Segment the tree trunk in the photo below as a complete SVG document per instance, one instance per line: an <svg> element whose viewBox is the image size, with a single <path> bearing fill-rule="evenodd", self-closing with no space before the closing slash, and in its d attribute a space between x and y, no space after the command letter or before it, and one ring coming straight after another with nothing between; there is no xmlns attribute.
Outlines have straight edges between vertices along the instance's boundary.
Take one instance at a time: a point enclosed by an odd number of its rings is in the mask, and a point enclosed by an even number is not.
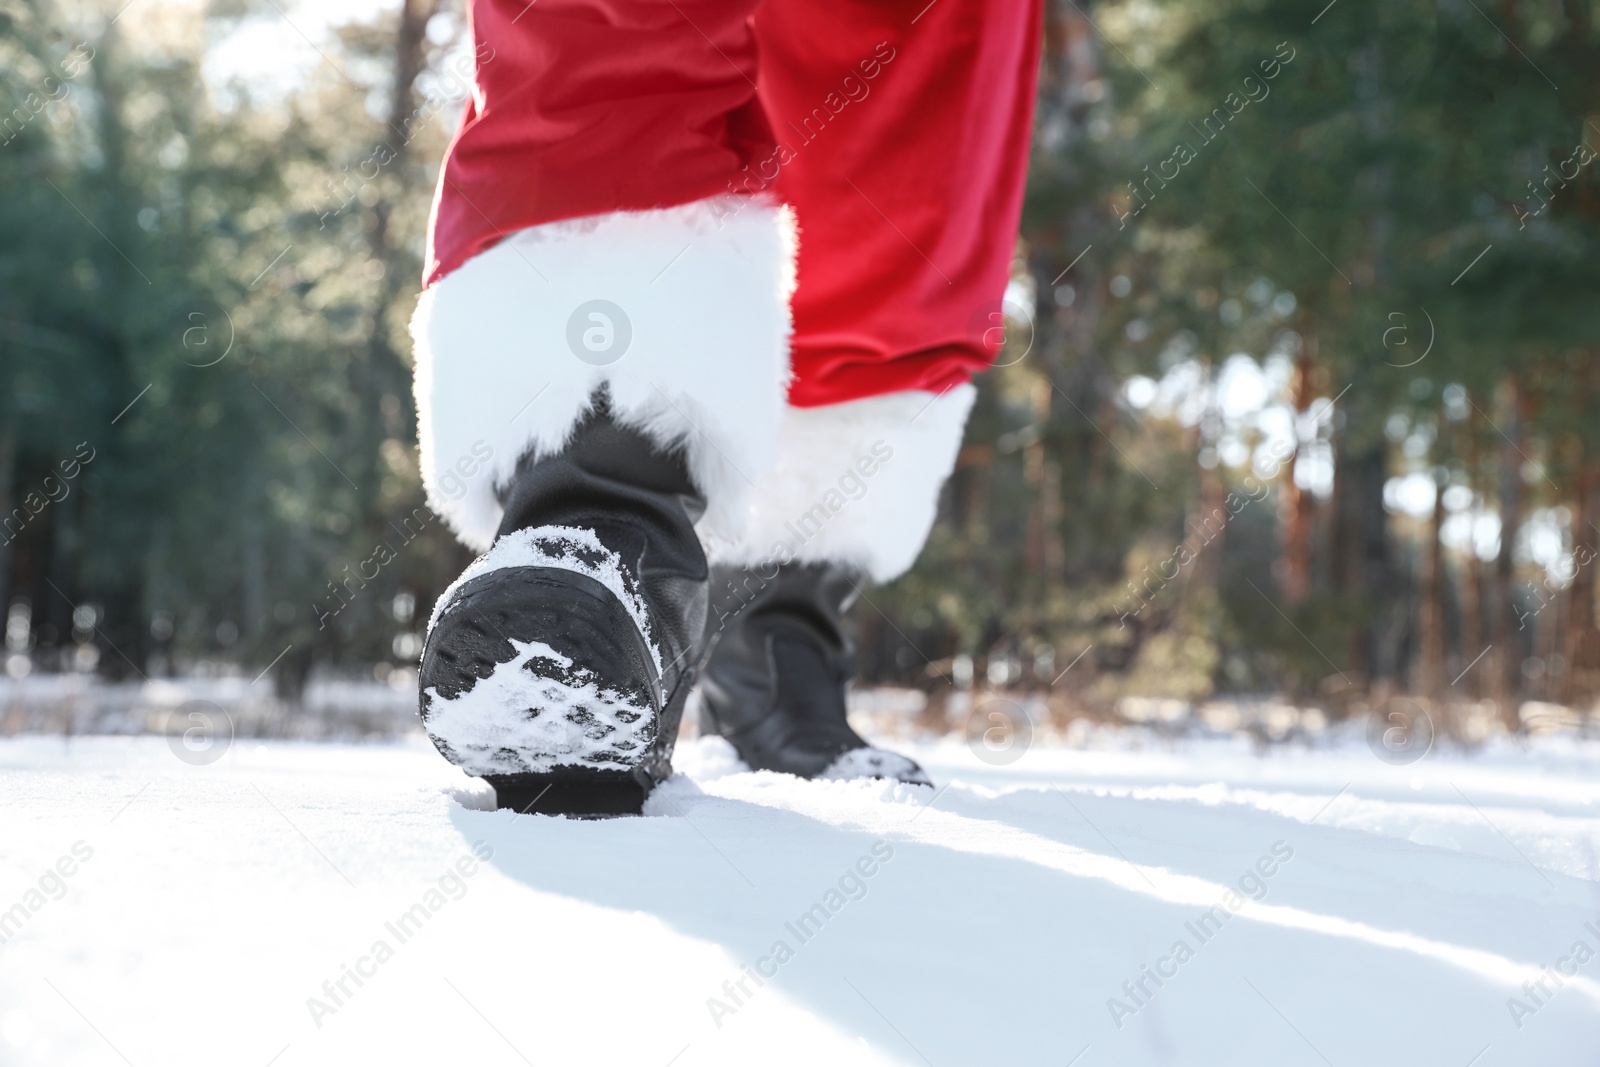
<svg viewBox="0 0 1600 1067"><path fill-rule="evenodd" d="M3 521L10 516L15 505L13 498L13 487L16 445L16 425L8 420L0 432L0 631L8 614L13 584L13 567L12 534Z"/></svg>
<svg viewBox="0 0 1600 1067"><path fill-rule="evenodd" d="M1568 593L1566 621L1565 670L1557 688L1560 700L1568 704L1589 703L1600 689L1600 632L1596 625L1595 598L1596 523L1600 516L1596 498L1600 493L1600 465L1587 461L1582 467L1577 482L1577 497L1572 531L1574 575Z"/></svg>
<svg viewBox="0 0 1600 1067"><path fill-rule="evenodd" d="M1369 688L1389 676L1392 666L1383 635L1391 628L1388 619L1399 602L1390 595L1393 567L1388 535L1389 518L1382 498L1387 472L1387 444L1380 430L1364 417L1358 392L1353 390L1345 406L1345 418L1333 436L1336 453L1333 507L1335 521L1330 549L1332 580L1353 614L1345 652L1346 673L1357 684Z"/></svg>
<svg viewBox="0 0 1600 1067"><path fill-rule="evenodd" d="M1534 640L1534 657L1538 668L1528 686L1530 696L1541 701L1557 700L1559 682L1565 673L1560 654L1566 609L1570 599L1563 590L1549 587L1547 582L1540 582L1547 587L1536 595L1541 608L1530 626Z"/></svg>
<svg viewBox="0 0 1600 1067"><path fill-rule="evenodd" d="M83 602L75 577L75 565L79 555L77 514L80 500L80 486L69 486L65 495L51 506L44 518L49 524L49 544L46 568L51 591L44 601L44 610L35 612L35 625L44 620L55 628L57 650L64 655L71 646L74 627L74 608Z"/></svg>
<svg viewBox="0 0 1600 1067"><path fill-rule="evenodd" d="M427 25L438 11L441 0L404 0L400 8L394 55L395 73L391 93L388 122L391 173L399 174L408 160L411 137L407 122L416 110L415 82L423 67ZM386 271L378 285L378 297L374 307L374 329L369 342L375 354L393 356L381 325L402 283ZM381 197L374 204L367 236L373 260L388 263L391 205Z"/></svg>
<svg viewBox="0 0 1600 1067"><path fill-rule="evenodd" d="M1458 579L1461 617L1462 675L1458 690L1475 699L1483 693L1485 687L1481 683L1483 664L1477 657L1485 652L1482 595L1482 573L1475 540L1476 502L1476 498L1466 514L1473 525L1469 526L1466 551L1461 561ZM1474 405L1463 428L1464 446L1469 485L1479 484L1481 471L1478 439L1480 415Z"/></svg>
<svg viewBox="0 0 1600 1067"><path fill-rule="evenodd" d="M1467 672L1461 679L1461 688L1466 695L1476 698L1484 690L1479 681L1482 664L1475 659L1484 651L1481 588L1481 566L1469 535L1468 548L1461 562L1458 581L1462 622L1462 669Z"/></svg>
<svg viewBox="0 0 1600 1067"><path fill-rule="evenodd" d="M1508 424L1502 426L1504 438L1500 451L1499 488L1500 544L1494 572L1494 597L1492 607L1495 618L1493 692L1505 727L1512 732L1519 730L1518 704L1522 688L1522 634L1515 600L1514 577L1514 544L1523 519L1522 456L1520 440L1523 435L1520 395L1514 380L1509 379L1503 384L1507 398Z"/></svg>
<svg viewBox="0 0 1600 1067"><path fill-rule="evenodd" d="M397 300L410 281L394 267L391 233L392 202L380 194L372 205L366 233L369 261L385 266L374 288L366 358L350 364L351 388L367 412L378 412L384 395L408 395L411 371L391 341L391 321ZM406 121L416 115L416 81L424 66L427 46L426 27L441 6L441 0L401 0L393 54L394 72L387 122L387 143L392 155L387 165L396 194L410 188L405 176L414 132ZM374 506L381 498L380 443L388 432L380 419L366 421L355 459L360 466L364 514L376 514Z"/></svg>
<svg viewBox="0 0 1600 1067"><path fill-rule="evenodd" d="M1418 621L1419 653L1414 683L1416 691L1431 698L1439 696L1444 687L1444 662L1445 654L1444 621L1443 566L1440 532L1444 517L1443 492L1445 484L1437 484L1432 514L1426 528L1419 596L1419 616Z"/></svg>
<svg viewBox="0 0 1600 1067"><path fill-rule="evenodd" d="M1055 576L1050 567L1050 544L1059 544L1058 528L1053 523L1045 488L1049 482L1046 446L1038 437L1022 448L1025 484L1029 487L1031 499L1025 536L1024 564L1028 587L1024 594L1034 605L1043 605L1048 599L1049 588ZM1035 425L1042 426L1049 420L1052 391L1047 381L1036 381L1032 394L1032 413Z"/></svg>
<svg viewBox="0 0 1600 1067"><path fill-rule="evenodd" d="M1225 504L1229 490L1215 469L1202 468L1199 473L1198 515L1187 523L1187 542L1195 557L1190 569L1191 577L1185 587L1185 592L1215 589L1220 575L1223 546L1229 516Z"/></svg>
<svg viewBox="0 0 1600 1067"><path fill-rule="evenodd" d="M1279 488L1282 505L1283 553L1280 562L1280 586L1287 604L1294 605L1304 602L1310 591L1311 565L1311 524L1314 501L1311 493L1297 484L1296 476L1299 462L1299 443L1289 459ZM1297 358L1293 402L1298 427L1315 397L1315 340L1309 328L1302 333L1303 340L1300 354Z"/></svg>
<svg viewBox="0 0 1600 1067"><path fill-rule="evenodd" d="M114 18L94 43L95 57L89 69L96 97L94 135L105 164L82 179L96 206L81 206L112 249L94 262L97 270L104 270L107 333L104 387L118 408L137 392L133 352L137 320L145 311L144 304L156 296L155 282L116 250L146 247L144 234L137 229L137 213L146 204L144 191L134 189L127 160L130 131L124 112L131 79L121 62L119 29ZM101 670L112 678L123 678L142 670L149 633L142 616L152 575L142 566L129 566L113 572L88 572L81 598L94 600L106 608L98 629L104 641L115 646L116 654L101 656ZM101 476L113 476L122 463L137 462L137 448L129 434L139 415L135 411L106 432L106 447L101 451L97 442L97 470ZM87 479L77 487L87 491Z"/></svg>

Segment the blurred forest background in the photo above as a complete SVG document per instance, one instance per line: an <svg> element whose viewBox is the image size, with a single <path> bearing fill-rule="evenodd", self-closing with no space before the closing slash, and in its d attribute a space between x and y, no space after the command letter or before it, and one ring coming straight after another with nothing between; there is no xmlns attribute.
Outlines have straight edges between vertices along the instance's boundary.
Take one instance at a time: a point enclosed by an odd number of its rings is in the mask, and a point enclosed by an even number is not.
<svg viewBox="0 0 1600 1067"><path fill-rule="evenodd" d="M857 608L862 680L948 694L971 689L1042 695L1062 714L1107 714L1133 700L1190 704L1229 694L1275 694L1340 716L1399 697L1474 708L1515 730L1528 701L1588 710L1600 695L1594 547L1600 535L1600 22L1594 0L1050 0L1030 186L999 366L988 375L926 556L912 573ZM425 507L417 469L407 318L418 291L423 234L437 166L469 91L471 55L458 2L402 0L345 7L236 0L73 3L0 2L0 605L6 605L6 672L12 679L69 672L124 679L264 673L291 706L314 676L407 681L431 602L470 558ZM359 593L335 600L334 589L359 571ZM367 579L379 544L397 556Z"/></svg>

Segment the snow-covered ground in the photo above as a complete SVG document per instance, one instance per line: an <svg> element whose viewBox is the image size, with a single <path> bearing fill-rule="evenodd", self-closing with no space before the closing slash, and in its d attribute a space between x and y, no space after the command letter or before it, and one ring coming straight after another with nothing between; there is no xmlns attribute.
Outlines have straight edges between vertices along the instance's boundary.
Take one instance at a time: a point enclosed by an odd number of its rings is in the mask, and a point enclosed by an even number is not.
<svg viewBox="0 0 1600 1067"><path fill-rule="evenodd" d="M20 737L0 743L0 1064L26 1065L622 1064L658 1067L712 1064L1147 1064L1341 1067L1594 1064L1600 1049L1600 748L1556 738L1392 767L1357 744L1255 755L1245 741L1187 740L1170 747L1033 748L1009 766L989 766L956 740L908 746L942 788L815 782L741 771L719 739L684 742L677 777L654 796L648 818L584 822L483 810L484 792L415 739L368 745L240 740L213 764L187 763L161 737Z"/></svg>

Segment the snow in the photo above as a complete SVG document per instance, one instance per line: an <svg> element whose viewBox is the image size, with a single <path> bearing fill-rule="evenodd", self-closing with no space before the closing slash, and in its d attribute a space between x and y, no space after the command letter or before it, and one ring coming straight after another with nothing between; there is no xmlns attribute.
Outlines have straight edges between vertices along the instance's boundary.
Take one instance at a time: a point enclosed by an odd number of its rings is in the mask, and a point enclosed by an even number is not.
<svg viewBox="0 0 1600 1067"><path fill-rule="evenodd" d="M873 747L866 747L845 751L817 776L824 779L847 779L867 777L883 777L921 784L928 784L926 777L909 759L897 753Z"/></svg>
<svg viewBox="0 0 1600 1067"><path fill-rule="evenodd" d="M454 754L452 758L471 773L483 775L549 771L559 765L583 765L611 769L632 767L657 735L658 720L649 700L601 686L592 672L573 666L573 661L542 642L508 639L516 654L454 698L443 698L431 687L426 731Z"/></svg>
<svg viewBox="0 0 1600 1067"><path fill-rule="evenodd" d="M1600 748L1561 737L1390 766L1358 744L1254 754L1245 741L1191 739L1162 747L1129 730L1084 749L1036 745L1010 765L990 766L960 742L889 743L926 767L937 788L878 781L811 781L745 771L720 739L688 740L644 818L580 822L488 810L485 788L444 763L420 736L372 745L237 740L219 761L193 766L159 738L20 736L0 742L0 963L0 1065L597 1064L881 1064L1268 1065L1272 1066L1592 1064L1600 1025Z"/></svg>

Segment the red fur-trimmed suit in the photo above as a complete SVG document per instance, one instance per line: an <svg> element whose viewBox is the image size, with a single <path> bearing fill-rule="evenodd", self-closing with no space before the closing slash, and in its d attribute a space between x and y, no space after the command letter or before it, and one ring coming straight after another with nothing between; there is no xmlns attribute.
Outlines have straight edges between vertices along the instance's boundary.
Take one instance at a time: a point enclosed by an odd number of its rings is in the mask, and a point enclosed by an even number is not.
<svg viewBox="0 0 1600 1067"><path fill-rule="evenodd" d="M470 10L478 59L474 97L441 172L430 232L424 293L414 322L424 473L434 502L468 543L486 545L500 515L495 492L524 453L557 450L600 382L609 384L615 412L665 443L682 443L709 507L698 528L714 560L753 563L866 455L887 453L866 486L795 552L798 558L855 562L881 580L902 572L921 550L974 393L968 379L993 358L994 315L1008 278L1026 168L1040 25L1038 1L960 0L474 0ZM613 362L575 355L572 330L592 323L627 347ZM588 318L594 300L620 310L627 323Z"/></svg>

